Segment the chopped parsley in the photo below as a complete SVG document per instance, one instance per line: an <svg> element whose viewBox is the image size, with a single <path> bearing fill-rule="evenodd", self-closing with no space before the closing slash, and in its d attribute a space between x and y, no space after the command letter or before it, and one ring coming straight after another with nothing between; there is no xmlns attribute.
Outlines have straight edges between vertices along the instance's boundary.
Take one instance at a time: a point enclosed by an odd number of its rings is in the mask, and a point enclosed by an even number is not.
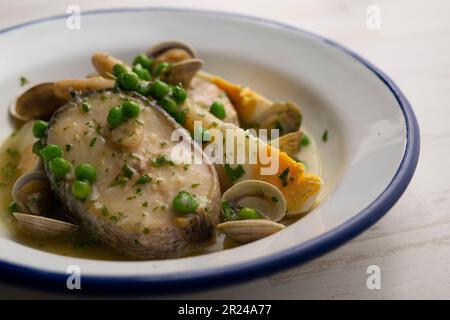
<svg viewBox="0 0 450 320"><path fill-rule="evenodd" d="M201 184L199 183L194 183L196 184L192 184L191 187L191 188L195 188L199 186Z"/></svg>
<svg viewBox="0 0 450 320"><path fill-rule="evenodd" d="M242 165L239 164L239 165L234 168L232 168L229 164L225 164L224 167L226 173L229 179L233 182L237 180L245 174L245 171Z"/></svg>
<svg viewBox="0 0 450 320"><path fill-rule="evenodd" d="M93 137L95 138L91 139L89 146L91 147L95 146L95 145L97 141L97 137Z"/></svg>
<svg viewBox="0 0 450 320"><path fill-rule="evenodd" d="M90 111L91 107L89 103L88 102L84 102L81 104L81 108L84 113L86 113Z"/></svg>
<svg viewBox="0 0 450 320"><path fill-rule="evenodd" d="M116 223L121 220L124 216L125 215L121 212L119 212L115 215L113 215L109 217L111 221L112 220L115 224Z"/></svg>
<svg viewBox="0 0 450 320"><path fill-rule="evenodd" d="M238 208L234 207L229 201L223 201L221 205L221 209L222 215L225 221L235 220L237 219L238 211L239 211Z"/></svg>
<svg viewBox="0 0 450 320"><path fill-rule="evenodd" d="M131 178L133 174L133 170L126 164L125 163L122 167L122 171L123 175L124 176L129 179Z"/></svg>
<svg viewBox="0 0 450 320"><path fill-rule="evenodd" d="M288 182L287 183L287 178L289 174L289 168L287 168L277 177L282 181L282 185L284 186L287 186Z"/></svg>
<svg viewBox="0 0 450 320"><path fill-rule="evenodd" d="M303 132L302 138L300 143L301 147L305 147L309 145L310 143L310 138L304 133Z"/></svg>
<svg viewBox="0 0 450 320"><path fill-rule="evenodd" d="M328 140L328 130L325 130L323 134L322 135L322 140L323 142L327 142Z"/></svg>
<svg viewBox="0 0 450 320"><path fill-rule="evenodd" d="M271 201L274 203L276 203L280 200L278 198L274 196L274 197L271 198Z"/></svg>
<svg viewBox="0 0 450 320"><path fill-rule="evenodd" d="M29 81L26 77L22 76L21 78L20 76L20 86L24 86L29 83Z"/></svg>
<svg viewBox="0 0 450 320"><path fill-rule="evenodd" d="M166 165L174 165L174 163L172 160L168 159L166 155L158 155L155 159L151 160L151 163L156 167L160 167Z"/></svg>
<svg viewBox="0 0 450 320"><path fill-rule="evenodd" d="M143 175L136 180L133 186L144 184L150 183L152 180L152 178L147 174L145 174Z"/></svg>
<svg viewBox="0 0 450 320"><path fill-rule="evenodd" d="M113 181L110 185L111 187L115 186L119 186L124 187L127 183L129 180L125 177L118 175Z"/></svg>
<svg viewBox="0 0 450 320"><path fill-rule="evenodd" d="M72 144L66 144L65 146L65 150L66 152L70 152L73 148Z"/></svg>

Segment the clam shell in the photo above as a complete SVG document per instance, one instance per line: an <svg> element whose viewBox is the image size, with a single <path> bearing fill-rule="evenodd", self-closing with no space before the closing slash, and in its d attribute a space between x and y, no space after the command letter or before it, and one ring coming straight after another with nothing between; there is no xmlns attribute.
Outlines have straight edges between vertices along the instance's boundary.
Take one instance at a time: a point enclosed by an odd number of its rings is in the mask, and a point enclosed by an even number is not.
<svg viewBox="0 0 450 320"><path fill-rule="evenodd" d="M50 237L63 235L70 234L77 231L79 228L77 225L70 223L58 220L48 218L40 216L14 212L13 215L18 222L19 227L24 231L34 236L41 237Z"/></svg>
<svg viewBox="0 0 450 320"><path fill-rule="evenodd" d="M285 228L285 226L281 224L265 219L255 219L253 220L246 220L230 221L222 223L218 225L218 229L220 230L233 240L238 242L245 243L251 242L265 237L273 234Z"/></svg>
<svg viewBox="0 0 450 320"><path fill-rule="evenodd" d="M291 157L295 156L298 152L300 149L300 144L302 137L302 133L301 131L298 131L294 132L288 133L278 138L271 141L271 146L276 147L281 151L286 153Z"/></svg>
<svg viewBox="0 0 450 320"><path fill-rule="evenodd" d="M54 112L67 101L56 96L53 89L55 87L53 82L39 84L32 87L27 90L11 102L9 109L10 115L16 120L23 122L40 119L43 120L49 120Z"/></svg>
<svg viewBox="0 0 450 320"><path fill-rule="evenodd" d="M55 82L42 83L34 86L27 90L18 97L12 101L9 107L9 112L12 118L20 122L25 122L38 119L48 121L56 110L68 102L72 98L71 94L74 90L81 93L85 93L104 89L113 88L115 83L114 80L105 78L100 76L96 76L84 79L68 79Z"/></svg>
<svg viewBox="0 0 450 320"><path fill-rule="evenodd" d="M185 43L176 41L165 41L167 42L162 42L155 45L146 50L146 54L151 57L156 58L166 52L170 50L176 49L180 49L185 52L187 53L190 58L194 58L196 57L196 53L194 49L192 47ZM182 60L178 60L176 61L180 61Z"/></svg>
<svg viewBox="0 0 450 320"><path fill-rule="evenodd" d="M192 79L203 66L203 61L199 59L190 59L186 60L172 64L169 69L167 73L163 75L163 79L167 82L173 84L177 84L181 83L185 87L189 86Z"/></svg>
<svg viewBox="0 0 450 320"><path fill-rule="evenodd" d="M284 103L275 103L270 107L266 109L257 116L255 123L259 129L275 129L277 121L283 129L283 132L280 132L280 136L288 133L293 132L299 131L301 125L302 119L302 115L299 107L295 104L291 102Z"/></svg>
<svg viewBox="0 0 450 320"><path fill-rule="evenodd" d="M279 221L284 217L286 210L286 201L282 193L278 188L271 184L260 180L245 180L234 185L225 192L222 197L222 202L229 201L241 207L249 207L255 209L266 218L273 221Z"/></svg>
<svg viewBox="0 0 450 320"><path fill-rule="evenodd" d="M31 213L37 215L45 214L49 209L54 201L54 198L47 175L44 171L34 171L24 175L17 179L12 188L12 195L13 199L25 213Z"/></svg>

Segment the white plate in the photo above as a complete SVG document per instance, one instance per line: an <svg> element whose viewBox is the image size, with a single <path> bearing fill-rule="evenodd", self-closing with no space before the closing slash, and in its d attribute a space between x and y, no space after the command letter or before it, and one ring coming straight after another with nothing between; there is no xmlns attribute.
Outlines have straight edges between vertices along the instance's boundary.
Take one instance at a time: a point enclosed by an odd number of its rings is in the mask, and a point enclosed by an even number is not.
<svg viewBox="0 0 450 320"><path fill-rule="evenodd" d="M275 22L231 14L185 10L161 9L118 9L83 13L80 30L66 29L66 17L61 16L42 19L0 31L0 103L4 116L0 118L0 136L4 139L10 132L11 126L6 117L6 106L21 89L18 85L19 76L25 75L35 83L69 77L84 76L91 71L90 56L94 51L106 51L127 61L153 43L167 39L179 40L192 44L206 63L205 69L234 81L246 84L276 100L294 100L302 106L305 127L318 141L318 147L322 160L322 176L325 182L320 205L311 213L285 230L262 240L225 251L199 256L174 260L135 262L118 262L87 260L56 255L30 248L17 243L5 233L0 234L0 267L2 274L15 281L26 279L30 284L38 278L49 286L65 287L67 266L75 264L81 267L83 288L105 290L150 290L156 288L192 289L204 285L212 286L239 280L246 280L270 271L305 261L336 247L368 227L388 211L404 191L414 172L419 153L419 131L413 111L400 91L385 74L362 58L335 43L298 29ZM328 143L321 142L320 137L326 128L329 133Z"/></svg>

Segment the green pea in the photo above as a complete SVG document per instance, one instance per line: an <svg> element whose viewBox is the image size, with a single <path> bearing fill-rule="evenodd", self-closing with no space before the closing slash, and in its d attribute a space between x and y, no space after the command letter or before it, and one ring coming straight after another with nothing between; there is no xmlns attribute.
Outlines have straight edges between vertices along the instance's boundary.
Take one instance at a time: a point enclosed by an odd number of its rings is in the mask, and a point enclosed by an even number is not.
<svg viewBox="0 0 450 320"><path fill-rule="evenodd" d="M18 209L18 205L15 201L11 201L8 206L8 210L11 214L12 213L20 211Z"/></svg>
<svg viewBox="0 0 450 320"><path fill-rule="evenodd" d="M172 89L172 96L176 103L180 105L180 104L184 103L184 102L188 96L186 92L182 87L178 86L174 86Z"/></svg>
<svg viewBox="0 0 450 320"><path fill-rule="evenodd" d="M258 219L262 218L262 217L256 210L252 208L244 207L245 208L241 208L238 213L238 218L239 220Z"/></svg>
<svg viewBox="0 0 450 320"><path fill-rule="evenodd" d="M45 146L40 152L44 160L49 161L62 156L62 152L61 148L57 145L53 144L52 144Z"/></svg>
<svg viewBox="0 0 450 320"><path fill-rule="evenodd" d="M188 192L184 191L180 191L174 198L172 203L173 207L177 213L184 214L195 213L199 205L199 201L196 196Z"/></svg>
<svg viewBox="0 0 450 320"><path fill-rule="evenodd" d="M71 169L71 164L66 160L60 157L57 157L50 161L50 166L49 164L50 170L54 176L59 177L64 177Z"/></svg>
<svg viewBox="0 0 450 320"><path fill-rule="evenodd" d="M117 127L125 121L125 116L124 118L123 109L120 107L116 106L112 108L111 108L109 112L107 117L107 121L110 127L113 128Z"/></svg>
<svg viewBox="0 0 450 320"><path fill-rule="evenodd" d="M218 118L223 120L226 116L226 112L224 106L221 102L217 102L212 103L210 107L210 113L217 117Z"/></svg>
<svg viewBox="0 0 450 320"><path fill-rule="evenodd" d="M170 86L166 83L160 80L155 80L150 86L150 94L153 98L158 100L161 99L170 92Z"/></svg>
<svg viewBox="0 0 450 320"><path fill-rule="evenodd" d="M310 143L310 138L304 133L303 132L302 138L300 144L301 147L305 147L309 145Z"/></svg>
<svg viewBox="0 0 450 320"><path fill-rule="evenodd" d="M161 76L164 71L165 73L165 70L171 65L168 63L165 62L161 63L157 65L155 70L154 72L155 76L159 77L160 76Z"/></svg>
<svg viewBox="0 0 450 320"><path fill-rule="evenodd" d="M39 140L37 141L33 144L33 148L32 149L33 153L39 156L41 156L41 151L45 146L42 141L43 140Z"/></svg>
<svg viewBox="0 0 450 320"><path fill-rule="evenodd" d="M144 68L141 64L138 64L133 67L133 72L135 72L138 76L139 78L143 80L147 80L147 81L151 79L152 78L150 73L149 70Z"/></svg>
<svg viewBox="0 0 450 320"><path fill-rule="evenodd" d="M95 182L97 177L96 175L96 171L95 167L89 164L85 163L78 165L75 170L75 175L78 180L87 180L91 182L91 183Z"/></svg>
<svg viewBox="0 0 450 320"><path fill-rule="evenodd" d="M203 142L210 141L211 139L211 133L206 129L202 127L195 127L194 132L194 137L197 141L200 137L201 140L197 142Z"/></svg>
<svg viewBox="0 0 450 320"><path fill-rule="evenodd" d="M137 87L139 82L139 78L137 74L131 71L129 71L122 73L118 78L118 83L121 88L127 90L131 91L135 91Z"/></svg>
<svg viewBox="0 0 450 320"><path fill-rule="evenodd" d="M160 100L160 104L164 110L168 112L170 114L175 114L178 110L177 103L172 99L167 96L165 96Z"/></svg>
<svg viewBox="0 0 450 320"><path fill-rule="evenodd" d="M92 189L91 184L87 181L81 180L77 180L72 184L71 191L72 195L76 198L80 200L84 200L88 198L91 193Z"/></svg>
<svg viewBox="0 0 450 320"><path fill-rule="evenodd" d="M126 118L134 118L138 116L141 110L140 105L137 103L133 101L129 100L125 101L121 104L122 111L123 109L123 114L125 117Z"/></svg>
<svg viewBox="0 0 450 320"><path fill-rule="evenodd" d="M141 64L144 68L149 69L150 69L153 63L153 59L149 57L145 54L141 54L137 56L136 56L133 62L133 65Z"/></svg>
<svg viewBox="0 0 450 320"><path fill-rule="evenodd" d="M115 64L113 67L113 75L117 78L123 73L127 72L128 70L126 66L122 64Z"/></svg>
<svg viewBox="0 0 450 320"><path fill-rule="evenodd" d="M175 117L174 118L179 124L184 125L185 120L186 118L186 114L185 110L180 110L171 116Z"/></svg>
<svg viewBox="0 0 450 320"><path fill-rule="evenodd" d="M35 137L39 139L43 137L46 129L47 129L48 125L45 121L39 120L38 120L34 122L32 130L33 132L34 137Z"/></svg>

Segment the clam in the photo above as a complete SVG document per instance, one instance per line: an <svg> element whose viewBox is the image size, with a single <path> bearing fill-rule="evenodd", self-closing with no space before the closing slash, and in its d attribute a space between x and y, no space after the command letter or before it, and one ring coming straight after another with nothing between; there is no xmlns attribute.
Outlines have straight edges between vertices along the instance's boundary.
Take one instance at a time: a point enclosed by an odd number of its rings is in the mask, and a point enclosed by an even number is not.
<svg viewBox="0 0 450 320"><path fill-rule="evenodd" d="M53 89L55 84L51 82L36 85L27 90L11 102L9 110L12 117L19 121L24 122L36 119L49 120L52 115L59 107L65 103L65 100L60 97L55 96Z"/></svg>
<svg viewBox="0 0 450 320"><path fill-rule="evenodd" d="M203 61L196 58L196 54L193 48L182 42L171 41L169 42L163 42L149 48L146 52L146 54L154 59L153 67L156 68L161 63L166 62L170 64L170 67L163 73L162 78L165 81L174 84L178 84L180 83L185 87L189 86L191 80L203 66Z"/></svg>
<svg viewBox="0 0 450 320"><path fill-rule="evenodd" d="M287 102L285 103L274 103L269 107L264 110L261 110L252 125L260 129L279 129L279 136L289 133L298 131L300 128L302 119L302 115L298 106L291 102Z"/></svg>
<svg viewBox="0 0 450 320"><path fill-rule="evenodd" d="M50 208L54 201L54 197L46 173L43 171L34 171L20 177L14 184L12 188L12 195L13 199L18 205L23 212L37 215L41 215L49 211Z"/></svg>
<svg viewBox="0 0 450 320"><path fill-rule="evenodd" d="M196 57L196 53L194 49L190 46L184 43L175 41L168 41L166 42L162 42L155 45L146 50L146 54L151 57L154 58L156 63L166 62L173 63L178 62Z"/></svg>
<svg viewBox="0 0 450 320"><path fill-rule="evenodd" d="M232 203L239 207L247 207L255 209L264 217L273 221L279 221L284 217L286 209L286 201L280 190L272 184L258 180L245 180L235 184L224 193L222 197L222 203L227 201Z"/></svg>
<svg viewBox="0 0 450 320"><path fill-rule="evenodd" d="M174 84L178 84L182 83L183 87L188 87L192 79L203 66L203 61L199 59L190 59L171 64L167 71L162 75L162 79L169 83Z"/></svg>
<svg viewBox="0 0 450 320"><path fill-rule="evenodd" d="M263 219L256 219L252 220L248 220L230 221L222 223L218 225L218 229L225 233L228 237L237 242L246 243L258 240L284 229L286 227L283 225L269 220Z"/></svg>
<svg viewBox="0 0 450 320"><path fill-rule="evenodd" d="M286 201L282 193L274 185L258 180L247 180L236 184L225 192L222 197L222 215L235 221L229 221L219 224L218 228L229 237L234 240L240 242L249 242L257 240L272 234L285 228L283 224L276 223L284 217L286 210ZM257 219L235 220L239 218L238 210L241 208L250 208L255 210L264 219Z"/></svg>
<svg viewBox="0 0 450 320"><path fill-rule="evenodd" d="M17 120L23 122L40 119L48 121L56 110L71 99L73 91L84 93L114 87L114 80L104 78L100 76L96 76L84 79L68 79L55 82L42 83L34 86L27 90L11 102L9 110L12 117Z"/></svg>
<svg viewBox="0 0 450 320"><path fill-rule="evenodd" d="M34 171L20 177L15 183L12 189L13 198L21 212L14 212L13 215L17 221L22 230L32 235L40 237L48 237L69 234L79 229L78 226L74 224L60 220L44 217L43 214L49 214L55 202L54 194L51 189L49 181L44 171Z"/></svg>
<svg viewBox="0 0 450 320"><path fill-rule="evenodd" d="M291 132L271 141L271 145L286 153L291 157L295 157L299 150L300 150L300 145L303 133L301 131L297 131L295 132Z"/></svg>
<svg viewBox="0 0 450 320"><path fill-rule="evenodd" d="M53 219L35 215L14 212L13 215L18 222L19 227L24 231L34 236L41 237L49 237L65 235L70 234L75 232L80 228L76 225L71 223Z"/></svg>

